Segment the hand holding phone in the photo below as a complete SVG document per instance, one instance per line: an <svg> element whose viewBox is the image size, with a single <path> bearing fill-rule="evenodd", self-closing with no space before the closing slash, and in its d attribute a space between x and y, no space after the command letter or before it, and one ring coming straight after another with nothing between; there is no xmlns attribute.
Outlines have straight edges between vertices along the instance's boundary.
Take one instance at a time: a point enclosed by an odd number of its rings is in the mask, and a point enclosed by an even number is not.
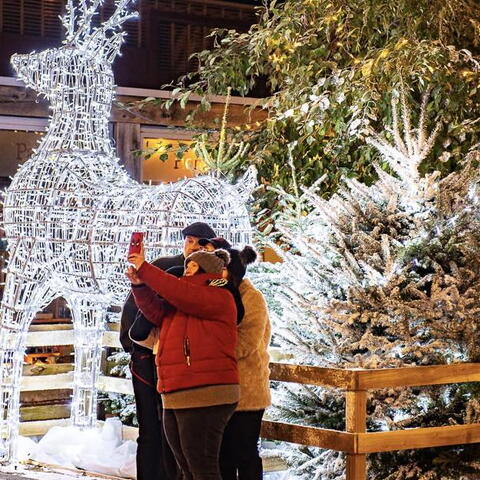
<svg viewBox="0 0 480 480"><path fill-rule="evenodd" d="M143 240L144 234L140 232L134 232L131 237L128 255L128 259L129 263L133 264L137 271L141 266L144 263L145 259L143 251Z"/></svg>
<svg viewBox="0 0 480 480"><path fill-rule="evenodd" d="M129 248L128 255L129 256L134 253L138 253L137 254L141 253L141 249L143 241L144 234L141 232L133 232L131 236Z"/></svg>

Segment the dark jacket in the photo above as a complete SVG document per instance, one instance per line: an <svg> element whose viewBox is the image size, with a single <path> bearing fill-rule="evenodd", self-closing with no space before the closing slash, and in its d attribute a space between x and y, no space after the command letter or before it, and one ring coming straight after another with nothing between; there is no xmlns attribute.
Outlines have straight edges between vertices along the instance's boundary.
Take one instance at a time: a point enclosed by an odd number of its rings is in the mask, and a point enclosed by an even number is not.
<svg viewBox="0 0 480 480"><path fill-rule="evenodd" d="M130 353L134 350L143 353L151 353L151 350L134 343L130 338L129 333L130 328L138 315L142 315L135 303L134 296L130 293L124 305L121 317L120 336L120 341L125 351ZM161 257L155 260L152 264L165 271L173 267L183 267L185 258L182 253L180 255L165 257Z"/></svg>
<svg viewBox="0 0 480 480"><path fill-rule="evenodd" d="M202 386L213 385L239 384L236 357L237 329L237 313L233 296L227 289L210 285L211 280L221 280L221 274L199 274L189 277L177 278L145 262L138 271L138 275L145 285L133 288L135 300L142 312L149 321L160 327L159 345L156 359L159 393L168 393Z"/></svg>

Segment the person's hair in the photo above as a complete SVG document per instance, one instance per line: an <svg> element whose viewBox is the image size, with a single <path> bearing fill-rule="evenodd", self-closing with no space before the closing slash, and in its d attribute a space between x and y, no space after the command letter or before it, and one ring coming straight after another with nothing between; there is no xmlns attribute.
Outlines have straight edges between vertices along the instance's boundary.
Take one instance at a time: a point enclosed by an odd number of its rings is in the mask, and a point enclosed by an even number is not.
<svg viewBox="0 0 480 480"><path fill-rule="evenodd" d="M194 274L197 274L206 273L204 269L196 262L198 266L198 269L196 273ZM186 263L185 264L185 271L186 269L186 268L191 261L195 261L191 259L187 259Z"/></svg>

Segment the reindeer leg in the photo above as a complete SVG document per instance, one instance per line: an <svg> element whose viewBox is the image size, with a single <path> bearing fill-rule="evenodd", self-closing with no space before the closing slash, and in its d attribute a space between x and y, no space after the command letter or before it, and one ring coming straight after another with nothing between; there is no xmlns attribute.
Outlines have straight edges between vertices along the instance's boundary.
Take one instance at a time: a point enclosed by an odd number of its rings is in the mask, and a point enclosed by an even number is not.
<svg viewBox="0 0 480 480"><path fill-rule="evenodd" d="M7 274L5 289L0 309L0 462L5 463L16 461L16 439L18 434L20 387L27 332L35 313L54 298L46 280L28 280L34 275L26 275L24 270L16 273L11 272Z"/></svg>
<svg viewBox="0 0 480 480"><path fill-rule="evenodd" d="M75 355L74 388L71 415L73 425L81 427L94 427L97 421L97 389L96 385L100 369L102 342L107 306L98 302L81 299L74 299L70 304L72 312L74 327Z"/></svg>

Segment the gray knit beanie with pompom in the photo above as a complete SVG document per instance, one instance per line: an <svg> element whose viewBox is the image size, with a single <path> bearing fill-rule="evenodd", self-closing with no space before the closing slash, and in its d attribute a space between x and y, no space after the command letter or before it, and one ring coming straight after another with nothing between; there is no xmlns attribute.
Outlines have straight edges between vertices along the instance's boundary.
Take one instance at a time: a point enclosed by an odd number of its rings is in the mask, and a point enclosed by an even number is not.
<svg viewBox="0 0 480 480"><path fill-rule="evenodd" d="M202 251L198 251L191 254L186 258L185 263L185 268L189 261L194 261L207 273L220 273L226 268L230 261L230 257L229 253L225 250L220 249L212 252Z"/></svg>

